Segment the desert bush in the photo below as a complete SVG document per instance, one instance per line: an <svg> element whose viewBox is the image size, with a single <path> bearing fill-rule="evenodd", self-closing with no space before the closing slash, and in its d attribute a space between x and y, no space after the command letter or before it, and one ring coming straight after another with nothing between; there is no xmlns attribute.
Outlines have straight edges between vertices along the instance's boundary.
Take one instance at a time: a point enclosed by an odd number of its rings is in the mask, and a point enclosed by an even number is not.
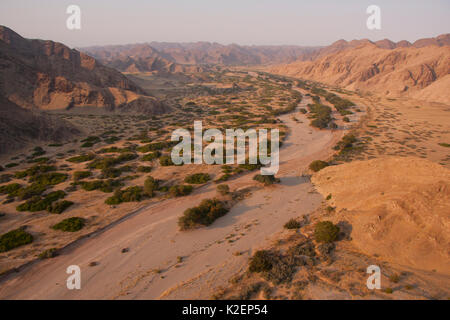
<svg viewBox="0 0 450 320"><path fill-rule="evenodd" d="M0 194L4 194L13 195L21 188L21 185L17 183L11 183L11 184L0 186Z"/></svg>
<svg viewBox="0 0 450 320"><path fill-rule="evenodd" d="M318 222L315 226L314 233L315 240L318 242L322 242L329 243L334 241L337 239L340 229L339 227L335 225L330 221L320 221L322 222Z"/></svg>
<svg viewBox="0 0 450 320"><path fill-rule="evenodd" d="M232 176L233 175L229 173L225 173L215 180L216 183L223 182L229 180Z"/></svg>
<svg viewBox="0 0 450 320"><path fill-rule="evenodd" d="M63 200L61 201L59 201L51 203L47 208L47 210L51 213L60 214L63 212L72 205L75 204L71 201Z"/></svg>
<svg viewBox="0 0 450 320"><path fill-rule="evenodd" d="M21 212L24 211L36 212L37 211L48 210L51 204L56 201L65 197L66 195L64 191L59 190L51 192L47 195L42 198L42 197L36 195L31 197L31 198L21 205L17 206L16 210Z"/></svg>
<svg viewBox="0 0 450 320"><path fill-rule="evenodd" d="M171 196L176 197L185 196L190 194L193 190L193 186L189 185L176 185L169 188L169 192Z"/></svg>
<svg viewBox="0 0 450 320"><path fill-rule="evenodd" d="M251 164L247 163L245 164L241 164L240 163L239 168L245 169L249 171L253 171L261 168L262 166L262 165L258 163L259 164Z"/></svg>
<svg viewBox="0 0 450 320"><path fill-rule="evenodd" d="M91 176L93 174L89 171L75 171L73 174L73 179L74 181L78 181L86 178Z"/></svg>
<svg viewBox="0 0 450 320"><path fill-rule="evenodd" d="M326 162L321 160L316 160L312 162L311 162L309 166L309 167L312 171L317 172L326 167L330 165Z"/></svg>
<svg viewBox="0 0 450 320"><path fill-rule="evenodd" d="M110 168L118 164L136 159L139 155L132 153L123 153L116 157L107 157L96 159L89 163L88 166L90 168L103 170L104 169Z"/></svg>
<svg viewBox="0 0 450 320"><path fill-rule="evenodd" d="M350 122L350 119L347 117L343 117L342 121L343 120L345 122Z"/></svg>
<svg viewBox="0 0 450 320"><path fill-rule="evenodd" d="M108 193L113 192L116 188L121 186L122 185L120 181L118 180L110 179L106 179L108 180L100 180L84 181L80 182L80 184L83 190L88 191L99 190L103 192Z"/></svg>
<svg viewBox="0 0 450 320"><path fill-rule="evenodd" d="M32 242L33 240L33 236L25 231L24 228L20 228L13 230L6 233L0 236L0 252L5 252L11 250L20 246L28 244Z"/></svg>
<svg viewBox="0 0 450 320"><path fill-rule="evenodd" d="M152 168L151 166L139 166L137 169L138 172L148 173L151 172Z"/></svg>
<svg viewBox="0 0 450 320"><path fill-rule="evenodd" d="M299 229L301 227L301 223L294 219L290 219L284 226L285 229Z"/></svg>
<svg viewBox="0 0 450 320"><path fill-rule="evenodd" d="M143 188L138 186L133 186L120 190L116 190L113 196L106 199L105 203L109 205L114 205L119 204L125 202L137 202L141 201L143 194Z"/></svg>
<svg viewBox="0 0 450 320"><path fill-rule="evenodd" d="M221 184L216 187L216 188L220 195L221 194L223 196L227 195L228 193L229 195L230 190L229 186L226 184Z"/></svg>
<svg viewBox="0 0 450 320"><path fill-rule="evenodd" d="M51 228L55 230L58 230L66 232L75 232L81 230L84 226L86 221L82 218L76 217L72 217L63 220L60 222L52 226Z"/></svg>
<svg viewBox="0 0 450 320"><path fill-rule="evenodd" d="M141 160L144 161L153 161L155 159L159 158L161 156L161 152L157 151L153 151L155 152L151 152L142 156Z"/></svg>
<svg viewBox="0 0 450 320"><path fill-rule="evenodd" d="M48 172L50 173L45 173L30 177L29 181L41 186L45 187L47 186L56 185L61 183L67 180L68 176L67 174L55 172Z"/></svg>
<svg viewBox="0 0 450 320"><path fill-rule="evenodd" d="M249 271L257 273L262 272L269 271L272 269L273 265L273 257L271 253L269 251L265 250L260 250L255 252L255 253L250 260L249 267Z"/></svg>
<svg viewBox="0 0 450 320"><path fill-rule="evenodd" d="M210 178L209 174L205 173L196 173L186 177L184 180L184 182L192 184L201 184L205 183L210 180Z"/></svg>
<svg viewBox="0 0 450 320"><path fill-rule="evenodd" d="M47 165L35 165L25 170L15 172L14 176L19 179L27 177L32 177L36 176L40 174L51 172L56 170L56 167Z"/></svg>
<svg viewBox="0 0 450 320"><path fill-rule="evenodd" d="M137 148L136 150L142 153L146 153L152 151L158 151L168 147L169 146L167 143L163 142L155 142L157 143L153 143L142 146Z"/></svg>
<svg viewBox="0 0 450 320"><path fill-rule="evenodd" d="M15 167L19 165L18 163L9 163L5 165L6 168L10 168Z"/></svg>
<svg viewBox="0 0 450 320"><path fill-rule="evenodd" d="M57 249L55 248L51 248L49 249L48 249L39 254L38 257L41 259L49 259L57 256Z"/></svg>
<svg viewBox="0 0 450 320"><path fill-rule="evenodd" d="M94 159L95 157L95 155L93 154L83 154L78 156L77 156L66 159L66 161L74 163L80 163L90 161Z"/></svg>
<svg viewBox="0 0 450 320"><path fill-rule="evenodd" d="M154 196L154 192L158 190L159 186L159 181L150 176L145 180L144 185L144 192L147 196L152 197Z"/></svg>
<svg viewBox="0 0 450 320"><path fill-rule="evenodd" d="M172 166L175 164L172 161L171 157L166 155L159 157L159 159L160 165L163 166Z"/></svg>
<svg viewBox="0 0 450 320"><path fill-rule="evenodd" d="M31 198L31 197L41 195L47 188L48 187L44 186L38 184L34 183L30 185L23 188L21 188L11 194L7 195L10 196L17 196L18 201L19 200L25 200Z"/></svg>
<svg viewBox="0 0 450 320"><path fill-rule="evenodd" d="M276 176L272 175L264 175L258 174L253 177L253 180L260 182L267 186L267 185L271 185L275 183L278 183L280 180L274 177Z"/></svg>
<svg viewBox="0 0 450 320"><path fill-rule="evenodd" d="M104 179L109 178L115 178L119 177L122 173L122 170L121 170L117 168L108 167L101 170L101 174L103 175L100 177Z"/></svg>
<svg viewBox="0 0 450 320"><path fill-rule="evenodd" d="M224 203L216 199L205 199L196 207L190 208L184 211L184 214L179 219L178 223L182 231L183 230L194 228L199 225L207 226L211 224L218 218L226 214L229 210L225 207Z"/></svg>

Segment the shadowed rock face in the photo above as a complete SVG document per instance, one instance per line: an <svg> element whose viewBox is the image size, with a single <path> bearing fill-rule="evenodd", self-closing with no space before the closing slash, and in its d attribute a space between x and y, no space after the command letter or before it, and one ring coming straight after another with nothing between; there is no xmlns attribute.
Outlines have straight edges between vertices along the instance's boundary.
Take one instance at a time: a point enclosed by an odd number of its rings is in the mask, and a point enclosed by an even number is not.
<svg viewBox="0 0 450 320"><path fill-rule="evenodd" d="M30 109L35 108L48 110L87 106L96 107L102 107L108 110L114 110L119 106L124 106L137 99L145 102L145 107L141 111L147 113L158 113L165 112L166 108L161 108L162 104L154 98L147 95L145 91L119 72L115 70L104 66L93 58L85 54L59 43L51 41L25 39L7 27L0 26L0 94L21 107Z"/></svg>
<svg viewBox="0 0 450 320"><path fill-rule="evenodd" d="M37 110L31 110L23 109L0 95L0 154L5 154L13 150L19 149L32 142L48 141L57 142L63 142L80 134L82 132L70 123L53 116L44 114Z"/></svg>

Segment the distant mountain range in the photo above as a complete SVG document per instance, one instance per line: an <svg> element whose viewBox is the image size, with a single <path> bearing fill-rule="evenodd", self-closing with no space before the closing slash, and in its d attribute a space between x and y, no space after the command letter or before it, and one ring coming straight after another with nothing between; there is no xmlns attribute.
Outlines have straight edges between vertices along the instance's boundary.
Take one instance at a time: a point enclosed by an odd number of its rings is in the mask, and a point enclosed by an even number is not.
<svg viewBox="0 0 450 320"><path fill-rule="evenodd" d="M450 33L435 38L421 39L411 44L405 40L397 43L387 40L372 42L368 40L338 41L327 47L321 49L317 52L316 56L309 60L300 59L295 62L268 68L271 72L321 82L342 87L351 90L373 91L391 97L398 97L405 96L421 100L450 103L450 95L449 91L450 85Z"/></svg>
<svg viewBox="0 0 450 320"><path fill-rule="evenodd" d="M307 59L317 51L320 47L280 46L255 46L223 45L215 43L202 42L192 43L172 43L150 42L152 43L81 48L83 52L94 57L106 65L123 72L194 72L202 70L202 67L209 65L237 66L248 65L246 66L286 63L295 61L299 58Z"/></svg>

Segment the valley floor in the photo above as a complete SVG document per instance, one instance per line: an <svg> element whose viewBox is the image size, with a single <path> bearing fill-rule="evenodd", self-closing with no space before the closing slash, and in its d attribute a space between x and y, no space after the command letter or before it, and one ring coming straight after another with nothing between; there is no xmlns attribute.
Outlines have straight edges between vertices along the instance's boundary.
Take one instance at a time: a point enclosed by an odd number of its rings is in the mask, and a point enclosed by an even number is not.
<svg viewBox="0 0 450 320"><path fill-rule="evenodd" d="M291 131L280 152L280 170L276 177L281 178L281 183L268 188L254 190L250 196L233 207L229 213L209 227L182 233L178 230L177 219L184 210L195 205L202 199L209 198L215 194L215 185L208 185L200 189L192 196L178 199L169 199L143 208L125 220L74 244L61 251L60 256L44 261L39 261L26 267L18 274L12 274L3 281L0 291L0 298L5 299L106 299L116 298L139 299L176 298L209 298L214 289L227 283L229 277L246 267L247 261L254 250L270 240L270 236L280 230L285 222L301 213L307 214L317 207L322 199L320 195L311 191L313 187L307 179L301 177L302 172L313 159L325 158L331 154L331 147L343 136L343 131L322 131L311 128L306 120L300 124L294 122L290 113L281 117ZM70 265L79 265L82 271L82 289L70 291L66 287L66 268ZM230 181L229 186L233 190L256 186L250 173ZM122 248L129 248L129 252L121 253ZM298 119L307 120L299 112ZM95 261L97 266L88 266Z"/></svg>

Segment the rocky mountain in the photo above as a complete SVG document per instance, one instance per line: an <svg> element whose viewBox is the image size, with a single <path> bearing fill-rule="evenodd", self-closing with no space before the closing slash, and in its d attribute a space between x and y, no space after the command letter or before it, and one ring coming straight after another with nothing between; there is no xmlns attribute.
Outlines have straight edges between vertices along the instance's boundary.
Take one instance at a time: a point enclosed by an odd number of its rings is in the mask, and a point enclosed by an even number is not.
<svg viewBox="0 0 450 320"><path fill-rule="evenodd" d="M344 40L338 41L328 47L324 48L311 60L299 60L290 64L281 65L270 68L271 72L317 81L342 87L350 90L373 91L391 97L406 96L421 100L434 101L444 103L450 103L450 95L448 91L450 80L450 33L436 38L422 39L410 44L405 41L395 43L388 40L379 41L374 43L368 40L356 40L348 42Z"/></svg>
<svg viewBox="0 0 450 320"><path fill-rule="evenodd" d="M19 149L31 143L44 141L59 142L63 142L76 136L81 133L79 129L75 127L70 123L54 116L45 114L37 110L33 110L23 109L0 95L0 155L4 155L13 150Z"/></svg>
<svg viewBox="0 0 450 320"><path fill-rule="evenodd" d="M309 59L320 47L282 46L240 46L235 44L229 45L223 45L216 43L203 42L189 43L174 43L152 42L147 44L135 44L119 46L92 47L79 49L96 58L107 66L115 68L121 71L134 72L194 72L202 70L202 66L209 65L239 66L244 65L262 65L278 63L289 63L299 59Z"/></svg>
<svg viewBox="0 0 450 320"><path fill-rule="evenodd" d="M153 97L147 95L145 91L119 72L103 65L88 55L53 41L25 39L7 27L0 26L0 95L21 107L29 109L37 108L47 110L89 106L94 107L102 107L110 111L116 111L125 110L133 112L133 105L139 105L139 112L156 113L162 113L168 109L165 105Z"/></svg>

